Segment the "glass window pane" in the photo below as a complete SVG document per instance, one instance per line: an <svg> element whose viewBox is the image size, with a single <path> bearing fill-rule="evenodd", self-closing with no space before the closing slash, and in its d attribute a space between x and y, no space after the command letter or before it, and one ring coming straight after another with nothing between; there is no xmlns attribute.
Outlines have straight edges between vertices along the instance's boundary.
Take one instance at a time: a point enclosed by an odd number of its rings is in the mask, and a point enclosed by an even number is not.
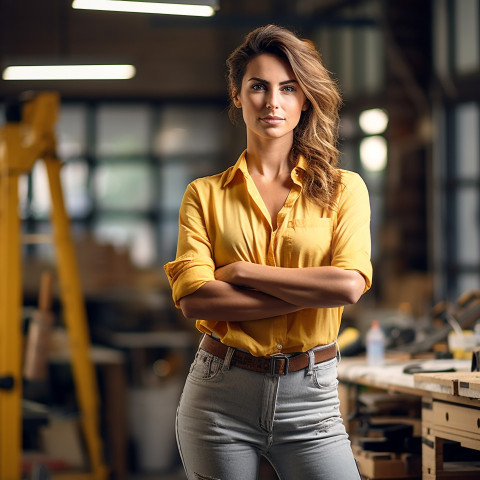
<svg viewBox="0 0 480 480"><path fill-rule="evenodd" d="M97 141L96 152L97 156L113 156L146 155L149 151L149 137L151 114L150 108L146 105L102 105L97 112Z"/></svg>
<svg viewBox="0 0 480 480"><path fill-rule="evenodd" d="M57 260L56 251L56 247L55 243L46 242L44 243L39 243L34 246L35 257L39 260L55 265ZM40 221L35 224L35 234L44 235L52 235L52 241L54 241L52 224L49 222Z"/></svg>
<svg viewBox="0 0 480 480"><path fill-rule="evenodd" d="M84 156L87 149L87 110L85 105L61 105L59 117L56 127L58 148L58 153L61 159L65 159Z"/></svg>
<svg viewBox="0 0 480 480"><path fill-rule="evenodd" d="M171 210L178 211L187 185L194 179L212 174L215 167L214 162L184 163L182 162L166 163L162 168L159 197L161 208L166 211Z"/></svg>
<svg viewBox="0 0 480 480"><path fill-rule="evenodd" d="M478 104L472 102L459 105L455 112L456 140L456 153L455 164L457 168L457 177L461 179L474 179L480 177L480 108Z"/></svg>
<svg viewBox="0 0 480 480"><path fill-rule="evenodd" d="M34 164L32 171L32 186L33 192L31 206L31 211L33 216L39 218L44 218L49 216L51 204L48 178L46 168L44 162L39 161Z"/></svg>
<svg viewBox="0 0 480 480"><path fill-rule="evenodd" d="M19 209L19 214L20 218L25 219L28 215L28 208L29 204L28 197L28 192L29 174L23 174L19 176L18 187Z"/></svg>
<svg viewBox="0 0 480 480"><path fill-rule="evenodd" d="M69 216L81 216L86 214L90 211L91 203L88 194L88 165L84 162L71 162L64 165L60 171L62 191L67 211ZM33 217L42 219L46 218L50 215L51 205L51 198L47 172L45 165L41 160L34 164L32 171L32 190L31 213ZM24 218L27 214L28 179L28 175L22 175L19 179L19 197L20 215Z"/></svg>
<svg viewBox="0 0 480 480"><path fill-rule="evenodd" d="M171 106L162 110L160 116L154 139L154 152L158 155L193 154L209 154L219 152L222 147L221 135L223 118L222 113L218 108L213 107Z"/></svg>
<svg viewBox="0 0 480 480"><path fill-rule="evenodd" d="M142 220L128 220L116 219L103 216L98 219L94 226L94 235L100 241L108 242L119 248L124 248L128 249L133 263L137 266L142 267L151 266L156 260L156 252L155 231L150 222Z"/></svg>
<svg viewBox="0 0 480 480"><path fill-rule="evenodd" d="M384 75L385 53L385 42L383 34L379 29L365 29L365 41L364 45L365 65L365 82L366 92L370 94L377 93L384 85L385 76Z"/></svg>
<svg viewBox="0 0 480 480"><path fill-rule="evenodd" d="M447 15L447 0L437 0L432 4L433 12L433 40L432 44L435 68L437 73L441 75L448 73L448 65L449 61L448 54L449 33Z"/></svg>
<svg viewBox="0 0 480 480"><path fill-rule="evenodd" d="M354 33L353 29L345 29L341 31L341 44L339 45L341 52L340 56L341 60L341 72L336 72L339 77L342 87L342 91L346 96L353 95L355 89L354 54Z"/></svg>
<svg viewBox="0 0 480 480"><path fill-rule="evenodd" d="M162 265L174 259L176 255L177 242L178 238L178 218L166 220L160 224L159 229L159 250L158 248L159 256L159 261L161 265Z"/></svg>
<svg viewBox="0 0 480 480"><path fill-rule="evenodd" d="M69 215L72 216L77 217L86 215L90 210L91 206L91 201L88 192L88 178L89 168L87 162L69 162L64 165L61 171L61 177L63 193L65 198L66 207Z"/></svg>
<svg viewBox="0 0 480 480"><path fill-rule="evenodd" d="M458 263L466 266L471 265L478 265L480 262L480 225L479 221L480 217L480 197L477 188L463 188L456 194L456 215L457 219L456 232L456 256Z"/></svg>
<svg viewBox="0 0 480 480"><path fill-rule="evenodd" d="M99 165L95 170L94 183L94 188L96 200L99 208L121 210L137 210L150 208L153 200L153 174L151 164L137 162L129 164L119 163L104 163Z"/></svg>
<svg viewBox="0 0 480 480"><path fill-rule="evenodd" d="M480 63L480 59L479 50L480 46L479 27L479 4L478 0L457 0L454 2L455 8L455 62L456 70L460 73L466 73L478 70Z"/></svg>
<svg viewBox="0 0 480 480"><path fill-rule="evenodd" d="M384 198L381 193L371 192L370 193L371 222L370 228L371 230L372 244L371 246L372 250L372 259L376 260L380 253L380 232L382 221L384 217L383 213L384 209Z"/></svg>
<svg viewBox="0 0 480 480"><path fill-rule="evenodd" d="M354 83L354 89L356 94L363 93L365 90L365 83L366 77L365 70L366 66L365 59L366 61L365 40L365 33L363 29L354 29L354 76L355 74Z"/></svg>
<svg viewBox="0 0 480 480"><path fill-rule="evenodd" d="M457 278L457 291L455 297L456 298L470 290L478 290L480 287L480 274L474 273L460 273Z"/></svg>
<svg viewBox="0 0 480 480"><path fill-rule="evenodd" d="M357 134L359 130L359 126L356 117L351 114L342 114L340 118L339 133L341 143L341 149L343 149L343 143L347 140L353 139Z"/></svg>
<svg viewBox="0 0 480 480"><path fill-rule="evenodd" d="M322 60L324 64L330 71L334 71L332 65L332 61L331 59L334 55L332 41L331 29L325 27L316 29L313 35L313 40L317 49L318 49L322 56ZM337 74L339 72L334 72Z"/></svg>
<svg viewBox="0 0 480 480"><path fill-rule="evenodd" d="M329 58L328 68L337 78L341 78L341 67L342 61L341 56L339 53L339 45L341 45L341 29L335 28L328 28L329 46ZM358 43L357 31L355 29L355 44L359 44ZM356 83L352 86L356 92L358 89L358 84ZM355 63L354 68L356 72L357 66ZM357 50L355 46L355 55L357 55Z"/></svg>
<svg viewBox="0 0 480 480"><path fill-rule="evenodd" d="M357 162L356 159L356 154L357 150L355 146L352 142L346 142L341 145L340 150L341 154L339 162L339 167L343 169L350 170L355 170L355 166Z"/></svg>

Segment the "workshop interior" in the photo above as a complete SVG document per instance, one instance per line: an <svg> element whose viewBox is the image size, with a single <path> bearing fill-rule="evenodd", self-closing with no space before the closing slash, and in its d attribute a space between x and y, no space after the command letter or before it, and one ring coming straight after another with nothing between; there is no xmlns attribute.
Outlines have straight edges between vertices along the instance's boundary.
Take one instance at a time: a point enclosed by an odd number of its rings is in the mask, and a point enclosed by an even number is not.
<svg viewBox="0 0 480 480"><path fill-rule="evenodd" d="M313 41L342 93L339 135L340 167L359 173L370 193L373 285L357 304L345 307L338 343L341 357L338 366L340 407L363 480L412 479L480 479L480 0L202 0L176 1L0 0L0 480L186 480L175 441L175 414L183 385L201 337L193 322L175 308L163 265L175 257L179 207L186 187L192 180L223 171L235 162L245 146L244 129L229 122L225 59L253 28L271 23L284 26ZM259 470L259 480L277 480L274 470L265 460Z"/></svg>

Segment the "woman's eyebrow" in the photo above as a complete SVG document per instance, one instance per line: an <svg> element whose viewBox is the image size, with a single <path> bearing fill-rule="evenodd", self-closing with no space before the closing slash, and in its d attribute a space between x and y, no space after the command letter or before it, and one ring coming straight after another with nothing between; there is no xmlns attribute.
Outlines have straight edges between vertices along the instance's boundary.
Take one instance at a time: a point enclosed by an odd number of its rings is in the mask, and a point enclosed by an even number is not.
<svg viewBox="0 0 480 480"><path fill-rule="evenodd" d="M270 84L270 82L264 79L257 77L253 77L248 80L250 81L256 81L261 82L266 84ZM283 85L291 83L298 83L297 80L293 79L289 80L288 80L280 82L280 85Z"/></svg>

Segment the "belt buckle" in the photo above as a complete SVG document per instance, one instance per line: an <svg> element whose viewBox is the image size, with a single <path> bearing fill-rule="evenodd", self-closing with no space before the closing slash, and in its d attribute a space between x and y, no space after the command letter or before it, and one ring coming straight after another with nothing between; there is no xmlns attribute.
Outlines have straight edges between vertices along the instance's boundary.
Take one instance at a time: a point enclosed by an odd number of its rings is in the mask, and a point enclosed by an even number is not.
<svg viewBox="0 0 480 480"><path fill-rule="evenodd" d="M276 374L276 361L277 359L281 360L285 360L284 368L284 372L283 373L279 373L277 374L284 375L288 374L289 370L289 357L284 354L279 353L281 354L275 354L271 356L270 371L271 376Z"/></svg>

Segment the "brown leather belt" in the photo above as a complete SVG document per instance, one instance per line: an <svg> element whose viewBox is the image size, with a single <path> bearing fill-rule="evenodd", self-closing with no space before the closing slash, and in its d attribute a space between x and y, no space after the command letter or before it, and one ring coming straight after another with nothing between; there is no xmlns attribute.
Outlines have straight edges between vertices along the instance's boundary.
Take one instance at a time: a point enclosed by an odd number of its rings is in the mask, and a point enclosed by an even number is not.
<svg viewBox="0 0 480 480"><path fill-rule="evenodd" d="M246 352L236 349L229 364L242 368L261 373L266 373L284 375L290 372L298 371L307 367L309 363L309 357L308 353L302 353L292 356L277 354L270 357L256 357ZM199 347L208 353L225 360L225 358L229 347L223 344L209 335L204 335ZM333 359L336 355L337 351L336 344L331 344L326 347L314 351L315 364L327 361Z"/></svg>

